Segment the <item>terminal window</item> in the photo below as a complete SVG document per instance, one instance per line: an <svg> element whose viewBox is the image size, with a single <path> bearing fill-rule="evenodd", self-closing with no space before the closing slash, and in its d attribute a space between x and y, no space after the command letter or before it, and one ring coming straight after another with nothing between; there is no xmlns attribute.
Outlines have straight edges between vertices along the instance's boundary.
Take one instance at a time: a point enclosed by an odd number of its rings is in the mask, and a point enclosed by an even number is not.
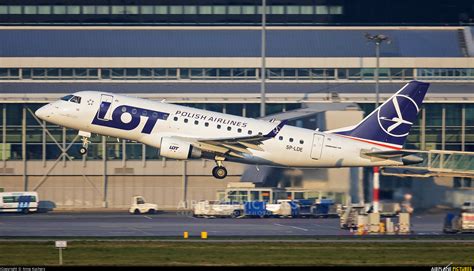
<svg viewBox="0 0 474 271"><path fill-rule="evenodd" d="M104 15L108 14L115 15L153 15L151 14L168 15L193 14L206 16L211 15L256 15L262 13L260 5L146 5L142 6L136 5L45 5L2 5L0 8L0 14L25 15L34 15L38 14L42 15L58 15L65 14L78 15L82 14L87 15ZM276 15L339 15L343 14L343 6L337 5L317 5L313 6L307 5L267 5L267 14Z"/></svg>

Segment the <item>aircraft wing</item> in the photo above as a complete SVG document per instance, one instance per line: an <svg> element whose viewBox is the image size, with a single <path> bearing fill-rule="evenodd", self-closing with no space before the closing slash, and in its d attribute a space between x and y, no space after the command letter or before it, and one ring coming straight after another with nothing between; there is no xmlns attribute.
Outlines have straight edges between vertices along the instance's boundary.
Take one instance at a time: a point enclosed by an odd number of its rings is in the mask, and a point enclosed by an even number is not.
<svg viewBox="0 0 474 271"><path fill-rule="evenodd" d="M249 148L260 151L264 150L259 146L264 141L275 137L280 131L287 122L286 120L280 122L277 126L268 133L264 135L257 135L237 137L208 138L182 138L186 140L192 141L192 145L204 151L225 155L225 154L241 158L243 158L243 154L250 154Z"/></svg>

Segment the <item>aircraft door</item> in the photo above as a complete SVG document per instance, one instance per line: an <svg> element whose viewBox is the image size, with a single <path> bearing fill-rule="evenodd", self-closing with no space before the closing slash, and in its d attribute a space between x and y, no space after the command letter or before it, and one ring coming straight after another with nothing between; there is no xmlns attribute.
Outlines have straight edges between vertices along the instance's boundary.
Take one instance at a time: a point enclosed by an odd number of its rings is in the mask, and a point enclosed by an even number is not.
<svg viewBox="0 0 474 271"><path fill-rule="evenodd" d="M101 95L100 108L97 118L101 120L111 120L112 118L112 110L111 106L113 101L113 96L105 94L104 94Z"/></svg>
<svg viewBox="0 0 474 271"><path fill-rule="evenodd" d="M318 160L321 158L324 140L324 135L318 134L315 133L313 136L313 140L311 152L311 158L314 159Z"/></svg>

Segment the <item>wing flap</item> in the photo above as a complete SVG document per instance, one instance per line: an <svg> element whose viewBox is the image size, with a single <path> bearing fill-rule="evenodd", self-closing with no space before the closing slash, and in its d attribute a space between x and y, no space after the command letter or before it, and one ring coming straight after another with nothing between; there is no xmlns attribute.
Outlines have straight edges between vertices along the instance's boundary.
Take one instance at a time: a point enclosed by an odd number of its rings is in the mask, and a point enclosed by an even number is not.
<svg viewBox="0 0 474 271"><path fill-rule="evenodd" d="M237 137L223 138L183 138L184 140L191 141L194 146L202 150L214 153L225 155L231 155L236 157L243 158L243 154L251 154L250 149L261 151L263 150L259 145L263 143L263 141L273 138L280 132L282 128L286 125L287 121L283 120L274 128L268 133L264 135L258 135Z"/></svg>
<svg viewBox="0 0 474 271"><path fill-rule="evenodd" d="M208 151L208 152L225 154L229 152L229 150L228 148L217 145L212 144L203 142L193 142L192 145L202 150Z"/></svg>

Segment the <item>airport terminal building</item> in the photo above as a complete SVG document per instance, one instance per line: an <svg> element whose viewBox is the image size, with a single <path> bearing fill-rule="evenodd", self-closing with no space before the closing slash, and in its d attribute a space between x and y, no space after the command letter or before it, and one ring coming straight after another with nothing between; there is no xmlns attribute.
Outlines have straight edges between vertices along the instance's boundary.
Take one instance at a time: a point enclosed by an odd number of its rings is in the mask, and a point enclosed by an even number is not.
<svg viewBox="0 0 474 271"><path fill-rule="evenodd" d="M212 178L213 161L176 161L159 157L158 150L138 143L94 135L86 158L77 152L81 145L77 132L40 121L34 114L34 110L69 93L85 90L106 91L179 104L248 117L260 117L261 28L257 24L262 9L247 1L204 1L199 5L193 2L177 5L169 1L128 2L124 1L81 1L74 5L49 1L37 1L28 6L12 0L0 6L0 158L0 187L7 191L35 190L42 199L52 202L58 208L125 208L133 195L142 195L164 208L176 208L185 202L216 199L216 193L225 188L228 182L251 181L264 185L316 190L326 193L344 193L353 201L370 200L370 171L361 169L320 169L283 171L262 170L259 174L251 167L228 163L229 176L223 181ZM341 0L329 5L324 1L277 1L268 5L269 25L266 31L266 111L270 118L289 119L292 125L315 129L328 130L356 123L375 108L375 45L366 39L365 34L385 34L391 41L381 45L380 72L381 100L388 98L410 80L430 81L431 86L417 122L414 126L405 147L410 149L467 152L474 152L474 26L469 26L473 13L472 6L465 15L451 8L441 20L443 26L407 14L409 25L402 25L403 18L374 18L372 22L361 21L364 12L355 13L350 2ZM381 176L381 199L396 200L405 193L413 193L416 206L429 208L438 205L454 206L474 196L474 183L467 173L424 178L413 175Z"/></svg>

